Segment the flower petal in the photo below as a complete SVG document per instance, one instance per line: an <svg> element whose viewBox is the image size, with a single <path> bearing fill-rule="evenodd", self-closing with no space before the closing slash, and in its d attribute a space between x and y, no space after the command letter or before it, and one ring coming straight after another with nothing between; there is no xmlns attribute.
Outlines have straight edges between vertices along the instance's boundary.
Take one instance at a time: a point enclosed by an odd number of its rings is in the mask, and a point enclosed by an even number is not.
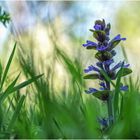
<svg viewBox="0 0 140 140"><path fill-rule="evenodd" d="M83 44L83 47L86 47L95 46L96 48L97 44L96 43L88 40L87 39L86 44Z"/></svg>
<svg viewBox="0 0 140 140"><path fill-rule="evenodd" d="M85 91L87 94L91 94L97 92L98 90L94 88L89 88L89 90L85 90Z"/></svg>
<svg viewBox="0 0 140 140"><path fill-rule="evenodd" d="M84 72L87 73L91 71L101 72L100 71L97 67L96 67L92 65L90 65L90 67L89 65L87 69L84 69Z"/></svg>
<svg viewBox="0 0 140 140"><path fill-rule="evenodd" d="M100 45L102 46L98 46L97 49L99 51L105 51L108 47L109 46Z"/></svg>
<svg viewBox="0 0 140 140"><path fill-rule="evenodd" d="M103 63L101 62L97 62L96 64L99 68L103 69Z"/></svg>
<svg viewBox="0 0 140 140"><path fill-rule="evenodd" d="M112 59L108 60L107 60L102 63L105 65L110 65L115 61Z"/></svg>
<svg viewBox="0 0 140 140"><path fill-rule="evenodd" d="M127 64L123 66L124 68L128 68L130 65L131 64Z"/></svg>
<svg viewBox="0 0 140 140"><path fill-rule="evenodd" d="M123 66L123 68L127 68L131 65L129 64L124 64L124 60L123 62L120 61L119 63L114 66L111 70L114 71L119 68Z"/></svg>
<svg viewBox="0 0 140 140"><path fill-rule="evenodd" d="M128 89L128 86L126 85L127 86L122 86L121 85L120 90L125 91L129 90Z"/></svg>
<svg viewBox="0 0 140 140"><path fill-rule="evenodd" d="M126 40L126 38L121 38L121 35L119 33L117 36L113 38L111 42L114 41Z"/></svg>
<svg viewBox="0 0 140 140"><path fill-rule="evenodd" d="M101 30L102 28L102 26L98 24L95 24L93 28L96 30Z"/></svg>
<svg viewBox="0 0 140 140"><path fill-rule="evenodd" d="M114 66L111 70L112 71L114 71L122 66L123 62L120 61L119 63Z"/></svg>
<svg viewBox="0 0 140 140"><path fill-rule="evenodd" d="M104 82L101 82L100 85L102 87L105 89L106 87Z"/></svg>

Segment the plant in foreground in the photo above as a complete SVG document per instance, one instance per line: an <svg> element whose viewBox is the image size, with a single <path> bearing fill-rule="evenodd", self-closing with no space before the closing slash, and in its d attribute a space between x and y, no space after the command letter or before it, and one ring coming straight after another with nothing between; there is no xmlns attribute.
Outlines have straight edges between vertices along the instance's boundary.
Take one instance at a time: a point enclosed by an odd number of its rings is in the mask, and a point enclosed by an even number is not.
<svg viewBox="0 0 140 140"><path fill-rule="evenodd" d="M98 79L100 80L99 85L100 85L100 89L93 88L89 88L89 89L84 91L88 94L91 94L101 100L106 102L107 103L108 111L108 117L106 118L98 118L99 123L101 124L104 129L109 127L110 126L116 121L119 116L120 112L120 106L119 104L121 101L119 92L128 90L128 86L121 83L121 77L129 74L133 71L127 67L129 67L129 64L125 64L124 60L119 62L120 63L115 64L113 57L116 55L116 51L114 49L120 42L126 40L126 38L122 38L120 34L116 35L111 41L109 36L110 34L110 30L111 26L110 23L106 24L104 19L102 20L96 20L93 29L89 30L93 33L93 37L97 40L97 43L87 40L86 44L83 44L83 48L84 47L89 50L93 49L97 51L95 55L95 57L98 61L95 66L91 65L87 67L89 68L84 69L84 72L89 74L84 76L84 79ZM116 84L114 84L114 79L116 82ZM115 88L113 90L112 86L113 87Z"/></svg>
<svg viewBox="0 0 140 140"><path fill-rule="evenodd" d="M10 112L11 102L9 104L5 104L9 107L3 109L5 110L3 111L2 112L5 101L9 99L9 95L13 94L11 93L16 93L18 94L20 89L21 89L28 86L30 84L34 82L39 79L42 75L33 76L33 77L20 83L21 84L17 84L18 78L19 80L20 72L16 77L16 78L11 81L10 84L7 84L8 72L9 74L11 64L12 62L16 47L16 43L15 43L14 47L10 56L7 63L6 64L5 68L3 68L1 62L0 65L0 107L1 113L0 111L1 116L0 123L0 138L7 138L7 136L6 134L11 132L17 119L19 115L26 96L21 94L19 100L15 100L17 101L17 106L13 109L15 109L12 116L10 116L10 118L9 123L5 125L5 121L9 116L6 115ZM7 133L5 133L6 131Z"/></svg>

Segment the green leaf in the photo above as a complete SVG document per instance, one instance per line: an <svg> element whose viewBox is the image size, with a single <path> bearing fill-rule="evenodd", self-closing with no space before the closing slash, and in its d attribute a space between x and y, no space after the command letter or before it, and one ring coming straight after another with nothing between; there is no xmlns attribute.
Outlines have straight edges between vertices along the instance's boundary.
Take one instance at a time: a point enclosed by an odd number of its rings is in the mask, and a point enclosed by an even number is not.
<svg viewBox="0 0 140 140"><path fill-rule="evenodd" d="M98 52L95 54L95 58L96 58L100 61L105 61L111 59L113 57L111 53L109 52Z"/></svg>
<svg viewBox="0 0 140 140"><path fill-rule="evenodd" d="M1 87L0 88L2 89L4 82L6 78L11 64L15 51L16 47L16 42L14 46L14 47L8 61L5 69L3 73L2 79L1 82Z"/></svg>
<svg viewBox="0 0 140 140"><path fill-rule="evenodd" d="M104 90L102 91L98 91L93 93L92 95L101 100L106 100L108 98L109 92L108 90Z"/></svg>
<svg viewBox="0 0 140 140"><path fill-rule="evenodd" d="M95 55L95 59L96 58L101 61L103 61L102 53L101 52L97 52Z"/></svg>
<svg viewBox="0 0 140 140"><path fill-rule="evenodd" d="M106 28L105 31L105 32L109 32L109 31L111 27L111 25L112 24L108 23Z"/></svg>
<svg viewBox="0 0 140 140"><path fill-rule="evenodd" d="M119 112L118 113L119 109L119 97L120 91L120 87L122 83L121 82L121 78L124 72L124 67L123 69L124 63L121 67L121 68L118 73L117 77L115 90L114 101L114 115L116 120L116 116L117 116Z"/></svg>
<svg viewBox="0 0 140 140"><path fill-rule="evenodd" d="M106 36L105 31L97 30L93 32L93 36L99 41L103 42L106 38Z"/></svg>
<svg viewBox="0 0 140 140"><path fill-rule="evenodd" d="M121 75L122 77L127 75L133 72L132 71L132 70L128 68L123 68L122 67L123 71ZM118 76L121 71L121 69L117 72L116 77L118 77Z"/></svg>
<svg viewBox="0 0 140 140"><path fill-rule="evenodd" d="M103 58L104 60L108 60L112 58L114 56L109 52L107 51L103 53Z"/></svg>
<svg viewBox="0 0 140 140"><path fill-rule="evenodd" d="M96 50L96 46L87 46L86 49L92 49Z"/></svg>
<svg viewBox="0 0 140 140"><path fill-rule="evenodd" d="M22 96L18 103L14 113L11 119L7 129L8 131L11 130L15 123L18 117L20 112L25 99L25 96Z"/></svg>
<svg viewBox="0 0 140 140"><path fill-rule="evenodd" d="M97 74L88 74L90 75L86 75L85 74L84 79L99 79L99 75Z"/></svg>
<svg viewBox="0 0 140 140"><path fill-rule="evenodd" d="M93 29L89 29L89 31L94 32L94 30Z"/></svg>

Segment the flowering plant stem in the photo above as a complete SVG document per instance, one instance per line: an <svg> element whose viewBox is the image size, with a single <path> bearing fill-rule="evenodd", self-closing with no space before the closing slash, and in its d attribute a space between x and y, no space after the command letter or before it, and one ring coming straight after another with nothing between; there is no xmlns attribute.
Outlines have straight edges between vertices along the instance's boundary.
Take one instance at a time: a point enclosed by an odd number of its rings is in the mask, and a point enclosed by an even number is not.
<svg viewBox="0 0 140 140"><path fill-rule="evenodd" d="M109 97L107 101L108 115L109 121L109 125L112 125L114 121L114 119L113 115L114 117L113 113L112 102L112 98L110 94L109 93Z"/></svg>
<svg viewBox="0 0 140 140"><path fill-rule="evenodd" d="M89 30L93 33L93 37L97 40L97 43L87 40L87 43L82 45L87 48L85 49L91 50L95 50L98 52L95 54L95 58L99 61L97 61L96 66L91 65L86 69L83 71L86 73L93 72L95 73L89 74L84 76L85 79L99 79L100 81L99 86L100 84L100 88L99 90L95 88L89 88L89 90L85 90L86 94L91 94L97 98L107 103L108 114L108 118L103 117L98 119L100 123L102 126L103 130L107 128L112 126L113 123L117 120L119 107L119 102L120 91L124 91L128 90L128 86L121 83L121 77L125 76L131 73L133 71L132 70L128 68L130 64L124 64L124 61L118 63L112 67L112 65L114 61L113 57L116 55L116 51L114 49L120 42L126 40L126 38L121 38L121 35L119 34L110 41L110 36L109 38L111 25L110 24L106 24L104 18L103 20L99 20L95 21L95 25L92 27L94 28ZM111 84L112 84L115 89L111 89ZM117 84L114 84L113 80L115 80Z"/></svg>

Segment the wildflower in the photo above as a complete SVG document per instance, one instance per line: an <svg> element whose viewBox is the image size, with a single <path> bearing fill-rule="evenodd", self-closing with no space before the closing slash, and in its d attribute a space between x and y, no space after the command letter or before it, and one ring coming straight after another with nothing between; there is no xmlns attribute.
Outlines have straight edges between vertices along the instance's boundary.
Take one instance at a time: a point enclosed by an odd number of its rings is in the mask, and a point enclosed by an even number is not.
<svg viewBox="0 0 140 140"><path fill-rule="evenodd" d="M114 49L119 42L121 41L125 41L126 39L127 38L122 38L120 34L119 34L116 36L110 41L109 37L111 25L108 22L107 26L104 19L103 20L99 20L95 21L95 25L92 27L94 28L89 30L93 33L93 37L97 40L97 42L93 42L88 40L87 39L86 44L83 44L84 47L88 49L93 49L97 51L97 52L95 55L95 56L98 61L95 66L91 65L87 67L89 68L84 69L84 71L85 73L94 72L98 73L98 76L94 74L89 79L98 79L102 81L100 84L101 86L99 90L98 90L94 88L88 88L90 89L85 92L90 94L98 91L109 90L110 90L110 87L107 82L104 76L102 75L101 70L102 70L108 75L111 80L115 80L117 77L117 72L122 68L126 68L125 71L129 72L126 74L128 74L132 72L129 68L128 70L129 64L124 64L124 60L122 63L121 61L112 67L111 65L114 63L115 63L113 58L116 54L116 52ZM126 86L122 86L121 85L120 90L124 91L129 88ZM85 78L87 79L89 78Z"/></svg>
<svg viewBox="0 0 140 140"><path fill-rule="evenodd" d="M121 36L120 34L116 35L111 41L109 35L110 35L110 31L111 27L110 23L106 24L104 18L103 20L99 20L95 21L95 25L92 27L94 28L89 30L93 33L93 36L96 40L98 42L94 42L87 40L85 45L84 43L83 46L84 47L87 49L92 49L96 51L95 57L98 61L96 62L96 66L91 65L87 67L89 68L84 69L84 72L87 73L92 72L89 74L84 76L85 79L99 79L100 81L99 86L100 84L100 89L90 88L84 91L88 94L91 94L99 99L103 101L107 101L108 106L109 106L108 110L109 114L108 118L112 118L112 119L108 119L102 118L104 119L99 119L99 121L102 125L107 126L108 126L108 123L112 123L113 121L112 107L112 97L110 96L115 96L114 95L113 91L115 90L111 90L110 85L111 82L106 79L106 77L107 76L111 81L114 80L116 80L120 74L121 72L121 76L125 76L131 73L132 71L133 70L129 69L129 64L125 64L124 61L120 61L120 62L113 66L111 65L116 62L114 62L114 56L116 55L116 51L114 49L121 41L125 41L127 39L122 37ZM128 90L128 86L126 85L120 84L119 90L124 91ZM104 76L102 72L103 72L107 75L105 76L105 74ZM110 95L110 93L113 93L113 94Z"/></svg>

